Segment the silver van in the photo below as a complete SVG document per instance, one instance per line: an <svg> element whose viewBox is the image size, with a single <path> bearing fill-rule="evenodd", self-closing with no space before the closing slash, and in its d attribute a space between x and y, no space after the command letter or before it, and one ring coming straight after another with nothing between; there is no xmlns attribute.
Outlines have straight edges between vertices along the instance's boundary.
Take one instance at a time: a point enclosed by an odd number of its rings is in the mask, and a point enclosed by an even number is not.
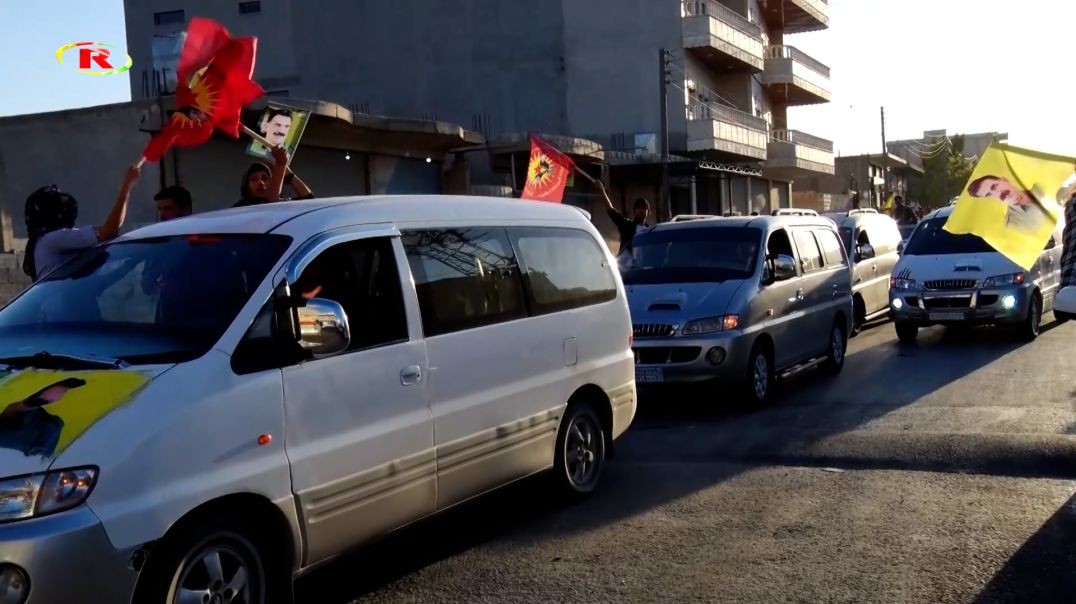
<svg viewBox="0 0 1076 604"><path fill-rule="evenodd" d="M636 237L620 254L619 262L627 290L633 326L636 379L638 384L711 383L741 385L745 396L752 404L764 404L778 375L821 363L836 374L843 365L848 335L852 326L851 272L847 253L831 220L814 216L766 216L726 218L661 224Z"/></svg>
<svg viewBox="0 0 1076 604"><path fill-rule="evenodd" d="M834 218L846 252L853 264L853 322L852 335L858 334L865 323L885 315L889 312L889 294L890 276L899 259L899 249L902 238L901 231L894 219L873 209L858 209Z"/></svg>

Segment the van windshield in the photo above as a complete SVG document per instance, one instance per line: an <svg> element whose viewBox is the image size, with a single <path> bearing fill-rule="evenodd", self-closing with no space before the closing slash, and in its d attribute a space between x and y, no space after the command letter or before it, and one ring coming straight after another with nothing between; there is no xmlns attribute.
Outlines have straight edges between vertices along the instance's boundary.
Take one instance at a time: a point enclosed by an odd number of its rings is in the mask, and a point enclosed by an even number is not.
<svg viewBox="0 0 1076 604"><path fill-rule="evenodd" d="M747 279L756 271L757 257L763 233L760 229L743 227L708 227L652 231L638 235L620 254L619 261L625 284L691 283L696 282L719 282L735 279Z"/></svg>
<svg viewBox="0 0 1076 604"><path fill-rule="evenodd" d="M202 356L214 345L289 245L290 237L270 235L193 235L118 242L93 248L44 277L0 312L0 359L33 355L40 352L124 361L131 364L180 362Z"/></svg>
<svg viewBox="0 0 1076 604"><path fill-rule="evenodd" d="M921 223L908 243L903 253L907 255L941 255L995 252L994 248L978 236L972 235L955 235L943 229L948 217L938 217Z"/></svg>

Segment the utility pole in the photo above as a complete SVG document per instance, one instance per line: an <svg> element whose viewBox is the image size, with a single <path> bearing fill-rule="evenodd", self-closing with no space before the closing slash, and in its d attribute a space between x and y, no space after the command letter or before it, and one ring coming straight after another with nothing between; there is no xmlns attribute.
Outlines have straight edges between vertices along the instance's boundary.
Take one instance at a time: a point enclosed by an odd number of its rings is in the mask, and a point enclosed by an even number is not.
<svg viewBox="0 0 1076 604"><path fill-rule="evenodd" d="M881 107L881 126L882 148L882 161L884 185L882 196L884 200L889 192L889 181L888 158L888 154L885 127L885 111L884 107Z"/></svg>
<svg viewBox="0 0 1076 604"><path fill-rule="evenodd" d="M669 156L669 129L668 106L668 87L671 82L671 54L664 48L660 48L659 63L661 83L660 90L661 96L660 101L661 155L662 167L660 197L654 215L659 221L663 206L669 205L669 172L668 168Z"/></svg>

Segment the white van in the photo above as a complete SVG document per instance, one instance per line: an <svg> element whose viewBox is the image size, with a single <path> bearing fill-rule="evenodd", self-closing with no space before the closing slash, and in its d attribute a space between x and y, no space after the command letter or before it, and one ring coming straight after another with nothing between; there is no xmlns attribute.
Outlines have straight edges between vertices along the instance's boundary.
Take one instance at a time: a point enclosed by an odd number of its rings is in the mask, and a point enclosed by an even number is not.
<svg viewBox="0 0 1076 604"><path fill-rule="evenodd" d="M291 578L358 545L519 478L547 471L556 488L573 497L593 492L613 444L634 419L636 400L629 311L615 261L583 214L566 205L436 195L292 202L215 212L151 226L94 249L49 274L0 312L0 600L20 602L262 602L287 600Z"/></svg>

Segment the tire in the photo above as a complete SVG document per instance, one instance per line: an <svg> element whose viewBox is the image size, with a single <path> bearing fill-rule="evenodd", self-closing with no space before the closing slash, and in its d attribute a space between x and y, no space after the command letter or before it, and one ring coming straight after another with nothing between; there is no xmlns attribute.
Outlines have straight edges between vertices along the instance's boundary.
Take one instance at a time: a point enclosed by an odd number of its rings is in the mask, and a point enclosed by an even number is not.
<svg viewBox="0 0 1076 604"><path fill-rule="evenodd" d="M839 374L843 367L846 356L848 339L840 319L836 319L830 331L826 360L823 365L825 372L831 375L835 375Z"/></svg>
<svg viewBox="0 0 1076 604"><path fill-rule="evenodd" d="M866 315L865 304L861 297L857 296L854 301L853 314L853 326L849 337L855 337L861 333L865 322Z"/></svg>
<svg viewBox="0 0 1076 604"><path fill-rule="evenodd" d="M589 497L596 489L604 469L606 453L605 431L597 414L589 403L577 403L569 405L561 424L556 443L554 474L557 490L568 499L577 500Z"/></svg>
<svg viewBox="0 0 1076 604"><path fill-rule="evenodd" d="M898 321L894 323L898 339L902 344L911 344L916 342L919 330L918 326L912 323Z"/></svg>
<svg viewBox="0 0 1076 604"><path fill-rule="evenodd" d="M251 515L243 516L235 510L200 518L175 529L152 549L139 582L135 602L155 604L180 604L183 591L198 591L202 601L242 604L282 604L290 602L292 593L290 574L283 564L268 555L279 549L267 538L264 526L256 528Z"/></svg>
<svg viewBox="0 0 1076 604"><path fill-rule="evenodd" d="M1076 315L1060 311L1054 310L1054 316L1057 323L1062 324L1072 320L1076 319Z"/></svg>
<svg viewBox="0 0 1076 604"><path fill-rule="evenodd" d="M775 382L775 372L772 354L763 346L756 343L751 352L746 369L743 388L746 401L753 408L763 407L768 401Z"/></svg>
<svg viewBox="0 0 1076 604"><path fill-rule="evenodd" d="M1033 341L1038 337L1041 331L1042 304L1037 292L1030 297L1027 316L1019 328L1019 332L1022 339L1028 342Z"/></svg>

